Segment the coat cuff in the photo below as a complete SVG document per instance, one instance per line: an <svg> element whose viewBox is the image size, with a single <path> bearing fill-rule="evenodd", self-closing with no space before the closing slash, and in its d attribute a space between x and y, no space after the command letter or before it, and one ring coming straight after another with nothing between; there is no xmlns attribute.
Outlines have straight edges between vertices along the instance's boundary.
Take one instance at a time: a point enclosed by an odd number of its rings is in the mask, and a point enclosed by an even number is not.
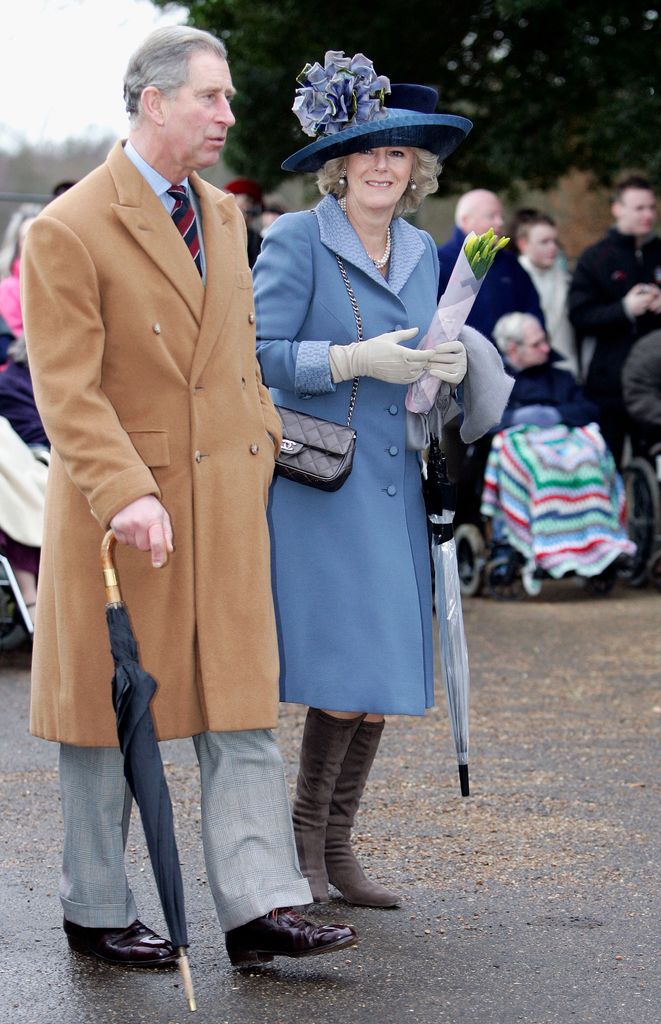
<svg viewBox="0 0 661 1024"><path fill-rule="evenodd" d="M333 392L337 389L333 381L331 375L328 350L332 341L312 341L304 340L299 343L296 362L294 386L296 395L305 398Z"/></svg>
<svg viewBox="0 0 661 1024"><path fill-rule="evenodd" d="M95 489L89 499L90 510L103 529L108 529L112 518L118 512L137 499L148 494L153 495L160 499L161 495L160 490L150 470L145 465L125 470L115 475Z"/></svg>

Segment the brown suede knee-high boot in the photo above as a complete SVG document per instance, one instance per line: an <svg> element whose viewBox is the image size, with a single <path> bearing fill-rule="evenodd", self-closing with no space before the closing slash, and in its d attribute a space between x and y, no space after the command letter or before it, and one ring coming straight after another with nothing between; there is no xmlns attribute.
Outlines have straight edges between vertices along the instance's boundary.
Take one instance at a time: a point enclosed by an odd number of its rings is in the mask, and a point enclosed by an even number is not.
<svg viewBox="0 0 661 1024"><path fill-rule="evenodd" d="M368 879L351 849L350 834L363 791L379 745L385 722L363 722L355 733L348 749L334 789L326 831L325 860L328 879L342 894L347 901L361 906L382 907L393 907L399 903L399 896L383 886Z"/></svg>
<svg viewBox="0 0 661 1024"><path fill-rule="evenodd" d="M326 829L332 795L348 748L362 720L362 714L350 720L337 718L311 707L306 718L301 748L295 798L292 814L297 849L301 871L307 877L315 903L329 900L325 855Z"/></svg>

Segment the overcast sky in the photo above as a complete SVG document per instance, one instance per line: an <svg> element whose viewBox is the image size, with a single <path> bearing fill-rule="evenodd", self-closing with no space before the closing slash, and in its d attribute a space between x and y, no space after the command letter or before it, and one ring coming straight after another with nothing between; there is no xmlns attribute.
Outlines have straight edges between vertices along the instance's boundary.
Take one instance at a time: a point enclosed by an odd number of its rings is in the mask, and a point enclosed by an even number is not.
<svg viewBox="0 0 661 1024"><path fill-rule="evenodd" d="M61 140L90 134L119 136L126 131L127 121L122 98L122 80L129 56L151 29L161 25L184 22L187 10L174 5L165 13L147 0L14 0L7 4L2 21L0 69L0 146L5 148L22 137L33 143Z"/></svg>

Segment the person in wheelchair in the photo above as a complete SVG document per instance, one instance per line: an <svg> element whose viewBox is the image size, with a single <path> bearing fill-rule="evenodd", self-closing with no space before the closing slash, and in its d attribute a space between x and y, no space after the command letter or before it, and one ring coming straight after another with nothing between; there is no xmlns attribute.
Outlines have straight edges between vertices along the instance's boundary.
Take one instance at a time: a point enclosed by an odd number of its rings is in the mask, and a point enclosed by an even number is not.
<svg viewBox="0 0 661 1024"><path fill-rule="evenodd" d="M47 458L42 458L40 452L24 443L7 418L0 417L0 650L8 649L32 633L43 525L44 500L48 470Z"/></svg>
<svg viewBox="0 0 661 1024"><path fill-rule="evenodd" d="M624 401L627 413L641 429L632 440L634 450L633 454L647 456L653 449L655 455L657 448L661 453L661 330L654 330L635 343L623 367L622 378Z"/></svg>
<svg viewBox="0 0 661 1024"><path fill-rule="evenodd" d="M5 560L0 563L0 648L21 638L14 625L23 626L23 635L31 631L36 595L42 532L44 493L50 456L50 445L35 403L27 360L25 340L21 334L9 347L9 364L0 374L0 554ZM17 601L23 606L17 609Z"/></svg>
<svg viewBox="0 0 661 1024"><path fill-rule="evenodd" d="M598 411L568 371L555 367L561 357L552 351L541 323L529 313L512 313L500 318L493 331L507 370L516 379L508 405L492 444L484 480L481 512L493 521L491 562L504 578L523 565L524 584L545 574L557 578L571 572L588 577L614 576L616 561L636 550L625 533L625 506L622 482L595 421ZM529 593L539 589L530 584Z"/></svg>
<svg viewBox="0 0 661 1024"><path fill-rule="evenodd" d="M624 364L622 372L622 388L626 412L636 427L630 438L631 456L622 468L627 498L630 537L636 542L637 550L629 578L630 586L640 586L651 580L661 591L661 330L655 330L638 340L633 346Z"/></svg>

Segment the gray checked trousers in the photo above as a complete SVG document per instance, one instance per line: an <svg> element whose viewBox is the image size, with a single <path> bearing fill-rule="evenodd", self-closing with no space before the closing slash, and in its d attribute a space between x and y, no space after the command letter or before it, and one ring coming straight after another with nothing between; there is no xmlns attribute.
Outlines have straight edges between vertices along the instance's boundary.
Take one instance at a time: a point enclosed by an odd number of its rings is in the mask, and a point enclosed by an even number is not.
<svg viewBox="0 0 661 1024"><path fill-rule="evenodd" d="M270 729L238 732L203 733L193 737L200 770L203 847L208 880L221 927L225 932L280 907L311 903L309 884L299 871L283 764L275 739ZM64 848L60 895L66 919L84 927L125 928L139 916L123 863L133 799L123 776L123 758L118 748L84 747L60 744L60 782L64 828Z"/></svg>

